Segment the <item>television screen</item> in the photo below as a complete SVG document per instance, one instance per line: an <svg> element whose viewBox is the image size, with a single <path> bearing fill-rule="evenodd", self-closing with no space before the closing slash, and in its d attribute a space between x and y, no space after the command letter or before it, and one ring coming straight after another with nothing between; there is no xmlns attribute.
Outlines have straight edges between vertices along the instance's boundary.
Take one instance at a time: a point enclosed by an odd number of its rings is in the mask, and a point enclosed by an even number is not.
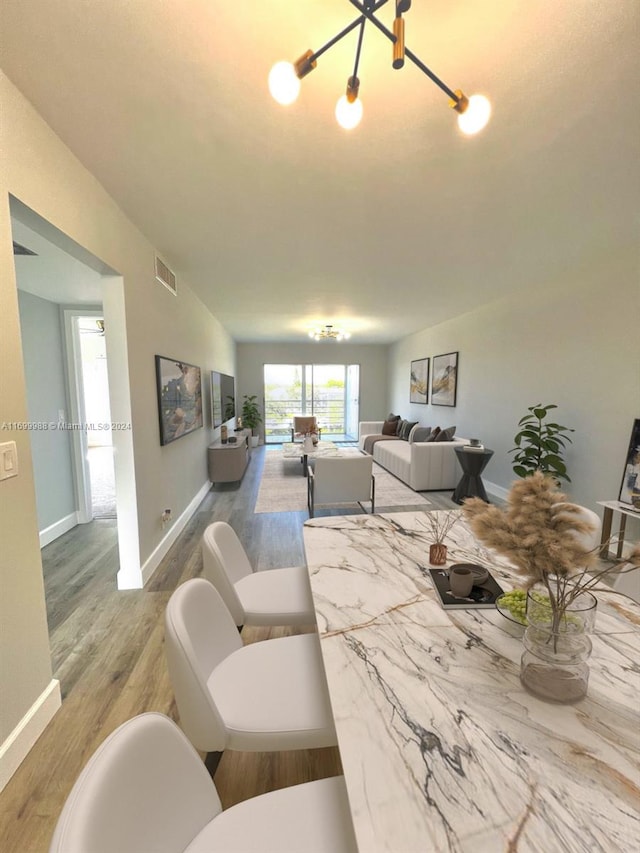
<svg viewBox="0 0 640 853"><path fill-rule="evenodd" d="M220 426L227 421L235 417L235 378L232 376L215 371L211 371L211 389L212 423L214 428Z"/></svg>

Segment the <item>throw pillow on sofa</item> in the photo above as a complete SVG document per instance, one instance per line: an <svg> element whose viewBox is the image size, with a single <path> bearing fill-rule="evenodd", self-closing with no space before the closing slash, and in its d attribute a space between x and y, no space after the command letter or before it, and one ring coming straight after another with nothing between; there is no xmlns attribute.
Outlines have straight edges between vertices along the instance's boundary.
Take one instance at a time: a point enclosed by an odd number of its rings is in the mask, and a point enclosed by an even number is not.
<svg viewBox="0 0 640 853"><path fill-rule="evenodd" d="M421 427L418 423L412 430L409 436L409 443L417 443L426 442L428 438L432 431L431 427Z"/></svg>
<svg viewBox="0 0 640 853"><path fill-rule="evenodd" d="M399 438L400 436L403 428L406 423L406 419L399 419L396 426L396 434Z"/></svg>
<svg viewBox="0 0 640 853"><path fill-rule="evenodd" d="M454 426L448 428L444 430L441 430L435 440L436 442L447 441L451 441L454 439L456 427Z"/></svg>
<svg viewBox="0 0 640 853"><path fill-rule="evenodd" d="M405 420L402 427L399 437L403 440L408 441L411 431L419 422L411 422Z"/></svg>
<svg viewBox="0 0 640 853"><path fill-rule="evenodd" d="M431 432L429 436L424 440L427 442L434 442L437 438L441 431L440 427L435 427Z"/></svg>
<svg viewBox="0 0 640 853"><path fill-rule="evenodd" d="M382 431L382 435L396 435L398 422L401 420L399 415L395 416L391 414L383 424Z"/></svg>

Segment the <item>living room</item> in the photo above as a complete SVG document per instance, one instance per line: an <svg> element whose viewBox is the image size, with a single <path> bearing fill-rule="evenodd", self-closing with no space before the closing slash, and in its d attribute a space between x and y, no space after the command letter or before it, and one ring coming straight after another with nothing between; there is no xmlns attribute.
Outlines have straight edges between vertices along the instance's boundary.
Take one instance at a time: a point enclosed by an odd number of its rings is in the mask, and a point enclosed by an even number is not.
<svg viewBox="0 0 640 853"><path fill-rule="evenodd" d="M152 232L144 208L160 208L164 192L145 194L166 171L188 182L186 158L154 148L136 151L141 183L123 187L120 164L137 139L132 127L103 143L79 131L93 123L66 93L82 75L72 57L84 38L95 52L100 19L112 11L96 3L94 24L58 20L43 4L3 3L3 75L0 81L3 144L0 311L2 422L29 422L14 256L12 216L44 230L102 276L102 304L107 330L112 421L133 424L115 438L121 586L139 587L150 579L176 538L160 523L164 507L171 507L174 521L190 517L207 491L206 447L219 433L209 426L165 448L159 444L154 355L167 355L235 376L238 396L262 393L263 363L336 361L361 364L360 420L382 419L390 410L430 426L455 426L459 435L476 436L495 452L483 479L503 491L513 479L509 453L519 420L531 404L557 403L559 421L576 430L566 455L572 499L595 509L598 501L617 498L631 426L640 412L637 205L637 109L628 109L637 61L631 19L637 16L636 3L590 12L544 3L537 36L527 43L514 4L506 4L486 35L509 44L510 71L488 67L485 86L511 74L527 90L545 121L533 122L515 83L495 105L500 144L487 132L461 147L447 105L434 97L427 110L442 127L426 148L433 169L402 180L394 172L395 147L380 147L365 156L356 137L336 136L329 116L323 131L327 161L303 157L294 114L271 113L251 141L240 134L251 108L244 104L233 127L249 160L228 166L235 181L246 168L256 188L237 200L226 184L222 207L199 207L203 224L195 236L181 225L188 212L178 193ZM3 483L1 587L0 744L8 744L21 722L35 707L42 730L60 703L52 681L30 437L24 430L2 438L16 441L20 475ZM450 352L459 352L456 407L409 404L410 361ZM215 234L228 214L233 221L217 249L229 256L255 255L236 276L233 264L191 270L189 253ZM324 322L353 320L352 340L337 344L311 343L305 333L312 317ZM363 284L347 276L345 260L352 252L362 265L371 304L376 297L376 321L363 298L351 319L345 295ZM276 178L296 185L289 195L278 183L284 204L274 221L272 250L252 253L272 209ZM373 276L393 243L397 278L411 282L413 301L395 299L401 282ZM177 297L156 282L152 260L159 252L178 274ZM236 294L219 316L200 296L210 282ZM225 89L232 81L223 45L217 44L219 78L214 96L228 105ZM389 206L390 210L372 236L364 226L355 245L348 227ZM543 35L553 47L552 72L540 77L542 60L520 61L538 51ZM289 291L288 309L275 309L268 276L280 277ZM476 26L464 79L473 78L484 27ZM376 83L371 84L367 102L374 128L399 117L375 113ZM272 50L276 57L307 46L281 33ZM262 315L267 338L247 336L250 315ZM52 76L51 32L59 39L55 69L66 82L45 84ZM328 200L322 207L286 206L298 195L318 201L325 190ZM97 113L107 90L108 62L97 91L91 94ZM349 179L320 168L332 159L344 161ZM420 77L380 86L435 87ZM576 62L567 62L563 41L571 30ZM284 249L276 239L296 219L296 229ZM377 208L364 206L358 194L371 186ZM322 123L320 107L296 120ZM412 157L416 130L402 126ZM226 146L213 134L215 154L221 157ZM303 311L295 306L299 294L309 298ZM200 137L194 118L185 134ZM64 42L63 31L78 34L78 41ZM430 239L430 255L419 241L422 233ZM496 201L490 191L494 179L501 190ZM268 156L256 141L270 139ZM459 73L457 56L446 75ZM345 88L341 69L334 88ZM422 33L411 38L418 53ZM231 28L241 38L241 20Z"/></svg>

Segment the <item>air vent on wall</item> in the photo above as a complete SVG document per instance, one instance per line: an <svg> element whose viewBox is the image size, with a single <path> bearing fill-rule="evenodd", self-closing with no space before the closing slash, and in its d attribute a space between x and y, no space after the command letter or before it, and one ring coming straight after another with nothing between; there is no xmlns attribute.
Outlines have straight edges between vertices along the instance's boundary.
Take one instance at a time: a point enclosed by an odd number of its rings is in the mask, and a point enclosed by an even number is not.
<svg viewBox="0 0 640 853"><path fill-rule="evenodd" d="M23 246L15 241L13 241L13 255L33 256L37 256L37 253Z"/></svg>
<svg viewBox="0 0 640 853"><path fill-rule="evenodd" d="M155 275L156 279L175 295L177 295L177 289L176 276L161 259L156 256L155 261Z"/></svg>

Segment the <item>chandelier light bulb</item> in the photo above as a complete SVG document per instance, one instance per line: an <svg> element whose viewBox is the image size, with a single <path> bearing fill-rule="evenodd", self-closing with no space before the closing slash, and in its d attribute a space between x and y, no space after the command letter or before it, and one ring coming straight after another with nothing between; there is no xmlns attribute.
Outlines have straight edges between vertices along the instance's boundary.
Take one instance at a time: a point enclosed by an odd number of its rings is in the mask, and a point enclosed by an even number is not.
<svg viewBox="0 0 640 853"><path fill-rule="evenodd" d="M349 102L345 94L337 101L335 113L338 124L346 130L350 130L356 127L360 123L363 112L362 101L357 97L353 102Z"/></svg>
<svg viewBox="0 0 640 853"><path fill-rule="evenodd" d="M483 129L487 124L491 115L491 105L488 99L482 95L470 95L468 105L464 112L458 116L458 124L461 131L468 135L472 135Z"/></svg>
<svg viewBox="0 0 640 853"><path fill-rule="evenodd" d="M292 103L297 99L301 86L300 81L296 74L294 66L290 63L285 61L281 61L276 63L271 69L268 79L269 90L273 98L282 105L288 105Z"/></svg>

